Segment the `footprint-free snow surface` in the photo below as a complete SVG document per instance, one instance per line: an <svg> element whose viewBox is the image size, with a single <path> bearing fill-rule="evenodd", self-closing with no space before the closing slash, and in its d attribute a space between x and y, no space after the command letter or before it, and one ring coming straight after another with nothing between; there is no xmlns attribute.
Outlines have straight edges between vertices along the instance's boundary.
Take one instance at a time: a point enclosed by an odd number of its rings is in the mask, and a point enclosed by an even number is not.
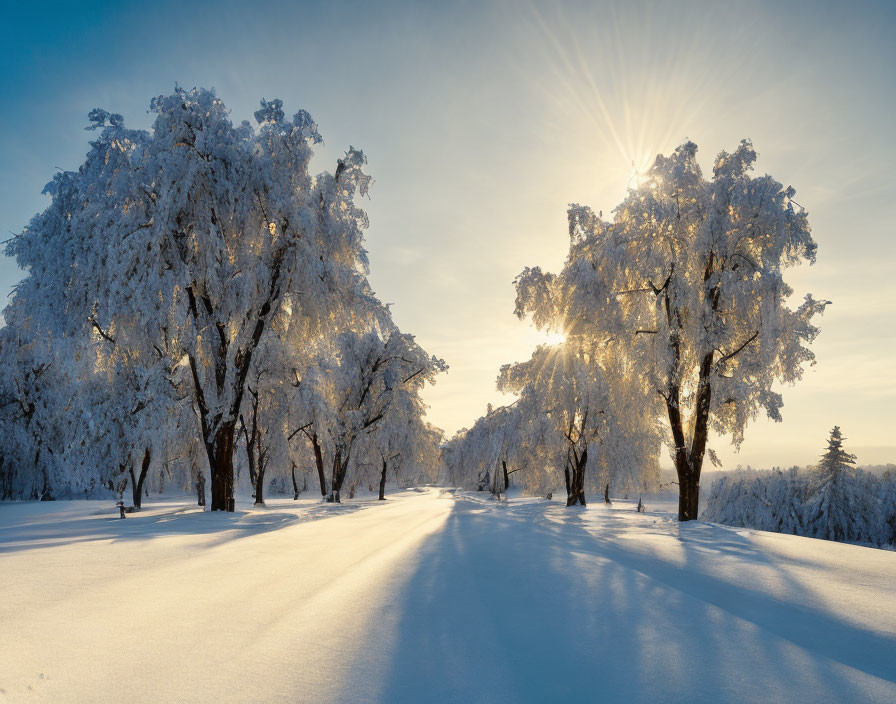
<svg viewBox="0 0 896 704"><path fill-rule="evenodd" d="M200 513L185 500L156 501L124 521L114 517L111 501L0 505L0 702L487 702L564 701L618 702L896 702L896 552L694 523L679 525L665 512L636 513L630 502L567 509L556 502L516 499L504 504L472 495L432 489L399 493L383 503L366 499L337 506L308 501L273 500L266 509L245 509L229 515Z"/></svg>

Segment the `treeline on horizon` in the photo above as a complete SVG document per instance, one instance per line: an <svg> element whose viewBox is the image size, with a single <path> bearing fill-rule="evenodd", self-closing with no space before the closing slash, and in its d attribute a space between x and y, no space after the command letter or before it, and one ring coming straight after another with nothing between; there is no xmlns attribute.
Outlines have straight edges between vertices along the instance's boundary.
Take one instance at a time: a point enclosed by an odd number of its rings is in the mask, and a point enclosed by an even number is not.
<svg viewBox="0 0 896 704"><path fill-rule="evenodd" d="M742 470L724 473L712 483L703 519L728 525L880 547L896 544L896 464L864 469L855 467L856 457L844 449L844 438L839 427L835 426L831 432L826 450L817 465L802 470L794 467L787 471L775 470L770 471Z"/></svg>

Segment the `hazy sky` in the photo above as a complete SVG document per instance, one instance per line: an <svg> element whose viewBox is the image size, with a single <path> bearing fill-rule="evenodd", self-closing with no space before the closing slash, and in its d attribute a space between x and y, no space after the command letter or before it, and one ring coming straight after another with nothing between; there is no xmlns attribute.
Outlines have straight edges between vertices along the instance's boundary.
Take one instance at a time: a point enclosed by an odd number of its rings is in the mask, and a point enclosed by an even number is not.
<svg viewBox="0 0 896 704"><path fill-rule="evenodd" d="M566 207L577 201L608 212L620 201L634 170L688 138L699 144L701 162L707 170L715 153L750 136L760 154L757 169L797 188L796 200L807 208L819 248L818 264L791 272L795 290L832 300L815 347L818 362L799 386L784 390L784 423L755 423L739 455L718 439L714 445L727 466L808 463L818 456L830 427L839 423L861 462L896 462L896 279L892 270L896 261L896 145L896 4L884 2L654 3L336 3L212 2L4 3L0 31L0 228L14 234L47 202L40 191L57 168L76 169L87 151L86 114L94 106L122 113L130 126L149 127L148 100L179 85L214 87L238 121L251 118L260 98L281 97L289 114L305 107L318 122L326 144L318 151L317 170L330 169L349 144L364 149L375 183L368 202L371 281L382 300L392 303L396 321L452 367L427 396L431 420L451 433L473 422L489 402L503 402L493 385L501 363L525 359L542 336L513 315L513 278L528 264L558 269L567 250ZM7 293L22 275L11 260L0 261L0 290Z"/></svg>

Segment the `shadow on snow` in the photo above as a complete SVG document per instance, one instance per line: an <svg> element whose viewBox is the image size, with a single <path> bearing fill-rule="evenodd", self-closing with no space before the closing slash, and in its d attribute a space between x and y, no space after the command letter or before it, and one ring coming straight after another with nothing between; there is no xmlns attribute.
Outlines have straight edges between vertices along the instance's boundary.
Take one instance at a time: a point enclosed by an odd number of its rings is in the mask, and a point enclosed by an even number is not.
<svg viewBox="0 0 896 704"><path fill-rule="evenodd" d="M92 541L111 540L115 541L138 540L163 536L220 534L220 539L206 544L210 547L221 543L302 523L352 513L374 503L367 501L337 504L310 501L283 511L279 506L239 509L233 513L204 511L194 506L183 506L182 502L147 502L142 511L131 513L123 520L118 517L117 508L109 508L109 502L97 502L97 509L92 513L85 514L82 508L84 502L72 502L72 510L62 509L51 514L30 511L33 506L45 509L46 504L33 503L9 504L0 508L0 554L24 550L48 548Z"/></svg>
<svg viewBox="0 0 896 704"><path fill-rule="evenodd" d="M770 559L737 533L702 523L677 527L683 559L679 565L617 546L623 524L607 512L599 534L587 531L587 512L541 504L488 505L460 498L441 532L429 538L422 548L416 573L395 601L397 629L383 682L381 701L581 701L655 701L659 692L665 701L745 702L792 701L885 701L896 693L896 641L856 628L827 613L794 606L750 587L748 573L740 586L712 576L705 569L716 554L727 553L748 560L770 563ZM803 588L782 572L788 591ZM868 680L861 672L889 681ZM668 520L662 534L669 536Z"/></svg>

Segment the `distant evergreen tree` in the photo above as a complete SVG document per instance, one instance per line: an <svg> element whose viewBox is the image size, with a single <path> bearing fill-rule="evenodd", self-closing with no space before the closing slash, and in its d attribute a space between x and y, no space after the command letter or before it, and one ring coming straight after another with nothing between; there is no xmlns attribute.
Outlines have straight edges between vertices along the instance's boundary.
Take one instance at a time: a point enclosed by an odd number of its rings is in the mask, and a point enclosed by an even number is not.
<svg viewBox="0 0 896 704"><path fill-rule="evenodd" d="M807 535L832 540L843 540L863 542L875 542L878 537L875 529L878 509L873 492L866 486L867 478L855 468L856 457L843 449L843 437L838 425L831 430L827 448L816 469L811 483L806 511Z"/></svg>

